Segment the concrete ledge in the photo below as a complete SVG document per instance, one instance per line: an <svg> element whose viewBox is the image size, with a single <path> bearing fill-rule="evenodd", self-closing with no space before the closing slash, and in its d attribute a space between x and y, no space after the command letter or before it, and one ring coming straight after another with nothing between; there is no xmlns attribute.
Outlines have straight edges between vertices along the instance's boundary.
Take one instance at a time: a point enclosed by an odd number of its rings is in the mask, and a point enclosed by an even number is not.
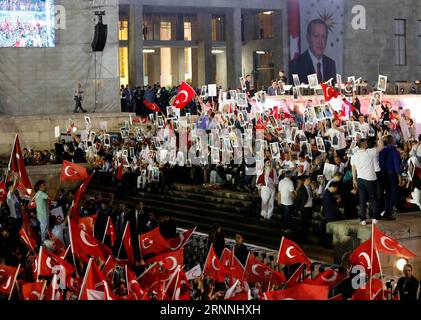
<svg viewBox="0 0 421 320"><path fill-rule="evenodd" d="M42 150L47 149L53 149L55 140L54 133L54 127L59 126L62 133L66 133L69 123L69 119L72 119L78 129L85 129L85 123L84 116L90 116L93 130L99 130L101 121L106 121L109 130L112 128L119 128L120 124L129 119L129 113L76 113L70 113L68 114L59 114L28 116L4 116L0 117L0 158L5 157L9 157L16 133L20 135L19 136L22 148L29 147ZM132 118L136 115L132 113Z"/></svg>
<svg viewBox="0 0 421 320"><path fill-rule="evenodd" d="M421 213L407 213L398 215L395 221L381 221L375 226L381 231L387 235L397 240L403 245L416 254L420 256L409 261L414 264L416 277L421 279ZM343 254L347 251L352 251L363 242L371 238L371 223L365 226L361 226L358 219L328 223L326 227L326 232L333 235L334 257L335 263L339 263ZM393 257L382 254L380 254L381 261L384 274L400 276L400 272L395 267L395 262L399 257Z"/></svg>

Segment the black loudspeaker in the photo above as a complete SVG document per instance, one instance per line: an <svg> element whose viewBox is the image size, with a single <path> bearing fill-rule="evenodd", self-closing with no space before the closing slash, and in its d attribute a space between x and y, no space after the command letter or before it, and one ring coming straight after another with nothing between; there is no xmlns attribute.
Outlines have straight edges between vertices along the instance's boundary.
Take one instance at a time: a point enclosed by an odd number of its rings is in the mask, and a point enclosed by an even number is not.
<svg viewBox="0 0 421 320"><path fill-rule="evenodd" d="M95 52L99 52L104 50L106 43L107 39L108 27L106 24L99 23L95 25L95 29L94 38L92 44L92 50Z"/></svg>

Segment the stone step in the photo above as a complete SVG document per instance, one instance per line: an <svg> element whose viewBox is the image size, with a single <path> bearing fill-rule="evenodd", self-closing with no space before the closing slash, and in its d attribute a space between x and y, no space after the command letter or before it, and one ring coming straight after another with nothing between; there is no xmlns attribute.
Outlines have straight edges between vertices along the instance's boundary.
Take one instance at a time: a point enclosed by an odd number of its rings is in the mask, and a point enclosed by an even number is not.
<svg viewBox="0 0 421 320"><path fill-rule="evenodd" d="M246 193L229 190L223 190L225 189L217 190L212 190L206 189L201 186L182 184L176 183L173 188L178 191L186 192L198 194L210 195L215 196L221 198L227 198L248 201L252 202L260 196L250 193Z"/></svg>

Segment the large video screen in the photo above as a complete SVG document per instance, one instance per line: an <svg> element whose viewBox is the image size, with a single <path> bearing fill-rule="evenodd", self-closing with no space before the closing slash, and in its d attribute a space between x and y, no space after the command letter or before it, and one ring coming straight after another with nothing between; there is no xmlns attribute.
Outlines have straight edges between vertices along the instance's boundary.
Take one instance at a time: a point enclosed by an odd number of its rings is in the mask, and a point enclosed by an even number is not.
<svg viewBox="0 0 421 320"><path fill-rule="evenodd" d="M0 47L14 47L31 48L35 47L42 48L55 46L54 9L54 0L0 0Z"/></svg>

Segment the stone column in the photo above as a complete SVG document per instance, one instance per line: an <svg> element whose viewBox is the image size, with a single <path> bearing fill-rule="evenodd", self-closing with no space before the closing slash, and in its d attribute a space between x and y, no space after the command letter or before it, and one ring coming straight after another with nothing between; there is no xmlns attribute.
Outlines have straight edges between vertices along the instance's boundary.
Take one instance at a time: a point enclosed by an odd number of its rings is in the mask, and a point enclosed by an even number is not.
<svg viewBox="0 0 421 320"><path fill-rule="evenodd" d="M185 53L184 48L180 48L176 47L171 49L172 73L172 84L174 85L178 85L183 81L185 80Z"/></svg>
<svg viewBox="0 0 421 320"><path fill-rule="evenodd" d="M143 6L138 4L130 5L129 14L129 83L130 87L140 86L144 84L143 55Z"/></svg>
<svg viewBox="0 0 421 320"><path fill-rule="evenodd" d="M199 13L198 16L198 58L197 56L198 84L199 86L208 84L212 83L214 66L213 68L212 48L211 27L211 13Z"/></svg>
<svg viewBox="0 0 421 320"><path fill-rule="evenodd" d="M227 85L232 89L236 88L240 86L239 79L242 75L242 50L241 27L241 8L233 8L228 11L226 21L226 56L227 70L226 68L227 76Z"/></svg>
<svg viewBox="0 0 421 320"><path fill-rule="evenodd" d="M273 14L273 29L274 35L273 52L274 70L275 78L277 78L279 70L283 69L286 70L283 52L283 18L281 10L275 10Z"/></svg>

